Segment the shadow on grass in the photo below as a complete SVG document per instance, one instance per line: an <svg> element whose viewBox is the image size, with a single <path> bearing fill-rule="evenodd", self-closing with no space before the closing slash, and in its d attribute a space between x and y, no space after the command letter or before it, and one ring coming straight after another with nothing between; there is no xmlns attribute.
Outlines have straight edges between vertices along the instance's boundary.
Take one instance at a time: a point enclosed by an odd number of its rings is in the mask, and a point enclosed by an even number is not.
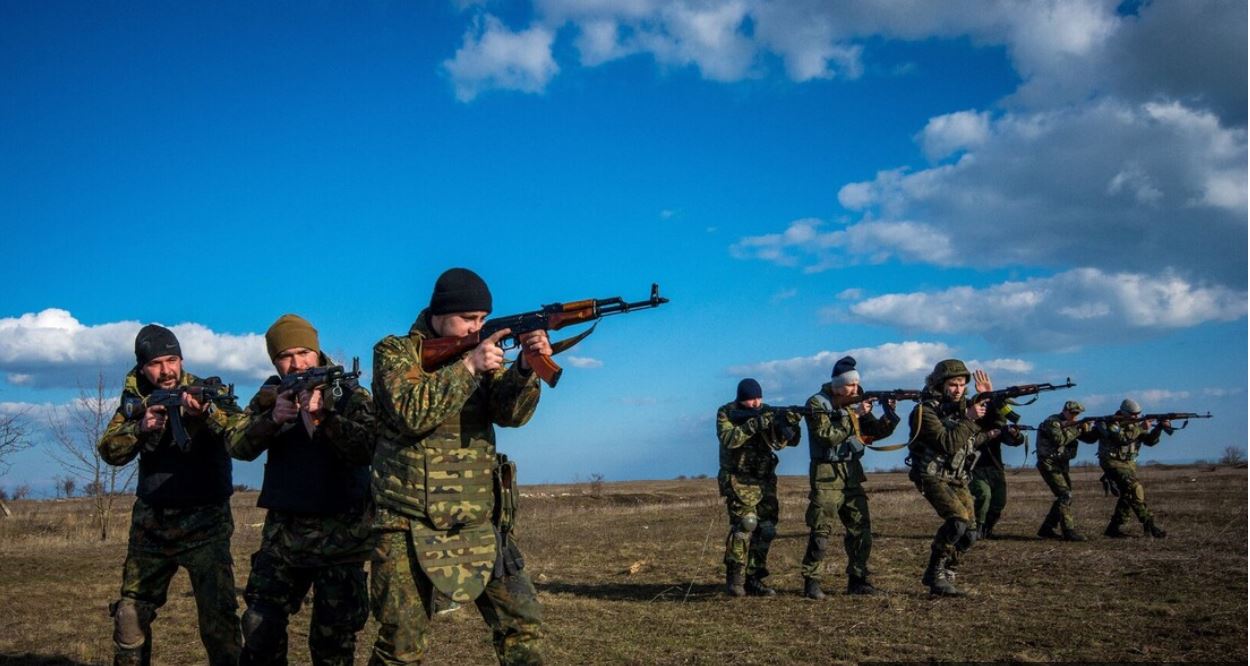
<svg viewBox="0 0 1250 666"><path fill-rule="evenodd" d="M82 662L61 656L36 655L27 653L28 654L0 654L0 666L88 666L88 662Z"/></svg>
<svg viewBox="0 0 1250 666"><path fill-rule="evenodd" d="M684 601L691 602L704 602L720 598L723 586L715 584L698 584L680 583L676 584L616 583L592 584L555 582L535 585L540 592L555 594L566 594L604 600L680 603Z"/></svg>

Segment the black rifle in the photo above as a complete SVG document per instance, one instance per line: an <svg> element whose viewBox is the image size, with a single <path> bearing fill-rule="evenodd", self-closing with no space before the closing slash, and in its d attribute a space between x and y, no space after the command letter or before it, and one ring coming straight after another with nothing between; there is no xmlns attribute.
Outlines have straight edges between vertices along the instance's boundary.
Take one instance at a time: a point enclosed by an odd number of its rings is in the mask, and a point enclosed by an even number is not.
<svg viewBox="0 0 1250 666"><path fill-rule="evenodd" d="M336 399L341 398L344 392L342 387L344 383L356 380L360 377L359 358L354 356L352 363L352 368L349 373L342 365L323 366L310 368L301 372L285 375L275 389L277 394L290 393L294 395L317 388L325 386L330 387L329 393Z"/></svg>
<svg viewBox="0 0 1250 666"><path fill-rule="evenodd" d="M1006 388L978 393L972 398L972 403L989 402L993 405L1025 396L1035 396L1027 403L1011 403L1019 405L1028 405L1036 402L1038 393L1076 387L1069 377L1064 384L1043 383L1012 386Z"/></svg>
<svg viewBox="0 0 1250 666"><path fill-rule="evenodd" d="M208 403L232 404L235 399L233 384L224 385L219 377L208 377L195 384L169 389L156 389L143 398L131 396L124 399L122 405L125 416L130 419L141 419L148 408L159 406L164 407L175 445L184 453L190 450L191 439L182 420L181 409L184 395L190 395L207 407Z"/></svg>
<svg viewBox="0 0 1250 666"><path fill-rule="evenodd" d="M803 416L810 416L816 411L804 406L764 406L756 409L742 408L728 409L727 418L735 425L740 425L751 418L767 414L777 415L796 414Z"/></svg>

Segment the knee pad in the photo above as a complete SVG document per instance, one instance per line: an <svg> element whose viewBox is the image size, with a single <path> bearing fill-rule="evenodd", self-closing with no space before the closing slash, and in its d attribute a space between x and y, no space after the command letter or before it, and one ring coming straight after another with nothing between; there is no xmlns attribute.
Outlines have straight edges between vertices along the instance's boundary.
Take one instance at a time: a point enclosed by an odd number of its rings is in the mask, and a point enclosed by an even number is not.
<svg viewBox="0 0 1250 666"><path fill-rule="evenodd" d="M757 515L753 514L747 514L740 517L737 522L737 531L748 533L752 533L758 527L759 523Z"/></svg>
<svg viewBox="0 0 1250 666"><path fill-rule="evenodd" d="M154 609L148 604L124 597L110 605L110 611L114 621L114 640L118 647L125 649L134 649L140 647L145 643L151 622L155 615Z"/></svg>
<svg viewBox="0 0 1250 666"><path fill-rule="evenodd" d="M1058 502L1062 505L1070 505L1072 502L1072 492L1069 490L1064 490L1059 494L1057 498Z"/></svg>
<svg viewBox="0 0 1250 666"><path fill-rule="evenodd" d="M288 619L285 615L271 610L249 607L242 616L241 627L245 646L247 651L259 654L270 654L280 650L285 642Z"/></svg>
<svg viewBox="0 0 1250 666"><path fill-rule="evenodd" d="M758 537L761 542L770 542L776 537L776 524L771 521L764 521L759 523L758 524Z"/></svg>
<svg viewBox="0 0 1250 666"><path fill-rule="evenodd" d="M968 523L964 521L954 518L950 518L946 520L938 531L938 537L940 541L949 544L953 544L964 538L968 531Z"/></svg>

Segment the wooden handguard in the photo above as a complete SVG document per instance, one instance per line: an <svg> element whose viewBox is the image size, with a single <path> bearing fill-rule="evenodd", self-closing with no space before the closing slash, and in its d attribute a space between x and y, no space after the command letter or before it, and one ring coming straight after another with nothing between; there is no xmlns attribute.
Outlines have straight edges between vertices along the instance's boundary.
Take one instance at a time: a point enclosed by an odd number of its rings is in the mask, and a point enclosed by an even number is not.
<svg viewBox="0 0 1250 666"><path fill-rule="evenodd" d="M563 372L562 368L555 363L550 356L533 353L527 350L522 352L522 356L534 372L549 386L554 388L559 380Z"/></svg>
<svg viewBox="0 0 1250 666"><path fill-rule="evenodd" d="M480 344L480 336L475 334L458 338L428 338L421 341L421 356L422 368L429 373L436 370L452 359L456 358Z"/></svg>
<svg viewBox="0 0 1250 666"><path fill-rule="evenodd" d="M556 313L550 316L548 324L548 330L558 330L566 326L577 324L594 320L599 318L593 307L588 306L583 308Z"/></svg>

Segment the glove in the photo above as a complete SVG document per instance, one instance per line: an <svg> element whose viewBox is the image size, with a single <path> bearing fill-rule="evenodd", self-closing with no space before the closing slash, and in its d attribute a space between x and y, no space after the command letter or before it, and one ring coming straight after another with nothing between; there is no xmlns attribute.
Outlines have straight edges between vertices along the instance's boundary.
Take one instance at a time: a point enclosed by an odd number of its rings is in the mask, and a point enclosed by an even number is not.
<svg viewBox="0 0 1250 666"><path fill-rule="evenodd" d="M786 422L791 425L795 425L799 424L802 420L802 416L799 412L793 411L786 411L784 417Z"/></svg>

